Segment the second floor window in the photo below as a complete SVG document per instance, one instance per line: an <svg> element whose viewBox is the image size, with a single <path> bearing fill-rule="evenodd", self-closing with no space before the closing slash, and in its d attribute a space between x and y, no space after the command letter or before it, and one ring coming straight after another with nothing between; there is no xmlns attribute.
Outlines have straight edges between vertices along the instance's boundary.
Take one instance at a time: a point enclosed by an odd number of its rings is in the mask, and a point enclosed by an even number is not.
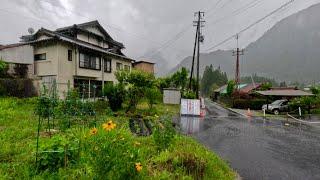
<svg viewBox="0 0 320 180"><path fill-rule="evenodd" d="M123 68L123 64L122 63L118 63L117 61L116 66L117 71L118 70L122 70Z"/></svg>
<svg viewBox="0 0 320 180"><path fill-rule="evenodd" d="M72 50L68 50L68 61L72 61Z"/></svg>
<svg viewBox="0 0 320 180"><path fill-rule="evenodd" d="M104 72L111 73L112 69L111 65L112 63L111 64L112 60L110 59L104 59Z"/></svg>
<svg viewBox="0 0 320 180"><path fill-rule="evenodd" d="M101 62L100 57L99 57L92 55L88 54L80 53L79 66L80 68L84 68L97 70L101 70Z"/></svg>
<svg viewBox="0 0 320 180"><path fill-rule="evenodd" d="M34 56L34 60L37 61L46 60L46 53L41 53L43 54L35 54Z"/></svg>

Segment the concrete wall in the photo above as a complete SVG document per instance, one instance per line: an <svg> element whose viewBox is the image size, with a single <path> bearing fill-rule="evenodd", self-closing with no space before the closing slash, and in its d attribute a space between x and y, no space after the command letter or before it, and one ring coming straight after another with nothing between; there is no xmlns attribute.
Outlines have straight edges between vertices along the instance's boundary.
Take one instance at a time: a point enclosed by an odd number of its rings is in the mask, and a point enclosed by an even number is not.
<svg viewBox="0 0 320 180"><path fill-rule="evenodd" d="M57 43L51 42L53 43L43 43L39 44L34 47L34 54L41 54L46 53L46 60L36 61L34 61L34 63L35 75L39 76L58 75L58 62L60 47L58 43Z"/></svg>

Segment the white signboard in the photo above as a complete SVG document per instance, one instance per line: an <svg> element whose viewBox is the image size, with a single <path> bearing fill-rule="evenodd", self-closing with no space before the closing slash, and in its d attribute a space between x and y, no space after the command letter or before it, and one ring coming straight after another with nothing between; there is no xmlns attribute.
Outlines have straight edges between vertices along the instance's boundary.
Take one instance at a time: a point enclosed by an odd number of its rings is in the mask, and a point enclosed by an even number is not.
<svg viewBox="0 0 320 180"><path fill-rule="evenodd" d="M200 116L200 100L194 99L181 99L181 109L180 111L181 115L189 115Z"/></svg>

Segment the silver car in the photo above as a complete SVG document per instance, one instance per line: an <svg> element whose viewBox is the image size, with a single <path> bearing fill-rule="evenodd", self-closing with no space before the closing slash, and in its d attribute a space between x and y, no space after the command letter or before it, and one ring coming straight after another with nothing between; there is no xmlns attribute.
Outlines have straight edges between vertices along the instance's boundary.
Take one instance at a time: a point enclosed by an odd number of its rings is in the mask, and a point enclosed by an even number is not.
<svg viewBox="0 0 320 180"><path fill-rule="evenodd" d="M286 99L282 100L277 100L272 103L267 105L268 104L266 104L262 106L262 110L266 110L266 112L271 112L275 114L275 115L279 115L281 111L282 112L288 111L288 100L284 100Z"/></svg>

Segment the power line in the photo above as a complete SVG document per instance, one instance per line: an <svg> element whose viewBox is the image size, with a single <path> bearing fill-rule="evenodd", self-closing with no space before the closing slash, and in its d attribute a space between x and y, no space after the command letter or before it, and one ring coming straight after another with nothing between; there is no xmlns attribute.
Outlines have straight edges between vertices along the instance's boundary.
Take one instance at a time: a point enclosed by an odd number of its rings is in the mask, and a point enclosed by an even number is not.
<svg viewBox="0 0 320 180"><path fill-rule="evenodd" d="M234 0L228 0L219 8L220 10L223 9L225 6L226 8L226 5L232 1ZM219 11L216 11L211 14L206 17L209 18L211 17ZM219 7L217 5L215 9ZM219 2L221 2L220 0Z"/></svg>
<svg viewBox="0 0 320 180"><path fill-rule="evenodd" d="M217 44L207 49L206 51L209 51L227 42L235 37L236 37L237 34L240 34L248 30L257 24L261 22L267 18L274 14L283 8L289 5L295 1L296 0L291 0L289 1L278 8L265 16L251 24L234 35L233 35L229 37Z"/></svg>
<svg viewBox="0 0 320 180"><path fill-rule="evenodd" d="M183 35L193 26L188 24L187 26L186 26L174 36L164 43L158 48L155 50L150 53L152 54L146 55L150 57L151 57L158 53L160 51L171 46L175 41L176 43L176 40L180 39L182 36ZM144 56L140 56L139 58L143 57Z"/></svg>
<svg viewBox="0 0 320 180"><path fill-rule="evenodd" d="M218 0L212 7L206 10L206 13L209 14L212 12L214 12L215 9L216 11L218 4L219 6L219 2L220 3L224 0Z"/></svg>
<svg viewBox="0 0 320 180"><path fill-rule="evenodd" d="M262 0L256 0L252 1L244 6L241 7L241 8L234 10L236 11L231 12L231 14L227 15L215 20L215 21L208 23L208 25L214 24L214 25L220 22L225 19L235 16L242 14L246 12L250 9L258 5Z"/></svg>

